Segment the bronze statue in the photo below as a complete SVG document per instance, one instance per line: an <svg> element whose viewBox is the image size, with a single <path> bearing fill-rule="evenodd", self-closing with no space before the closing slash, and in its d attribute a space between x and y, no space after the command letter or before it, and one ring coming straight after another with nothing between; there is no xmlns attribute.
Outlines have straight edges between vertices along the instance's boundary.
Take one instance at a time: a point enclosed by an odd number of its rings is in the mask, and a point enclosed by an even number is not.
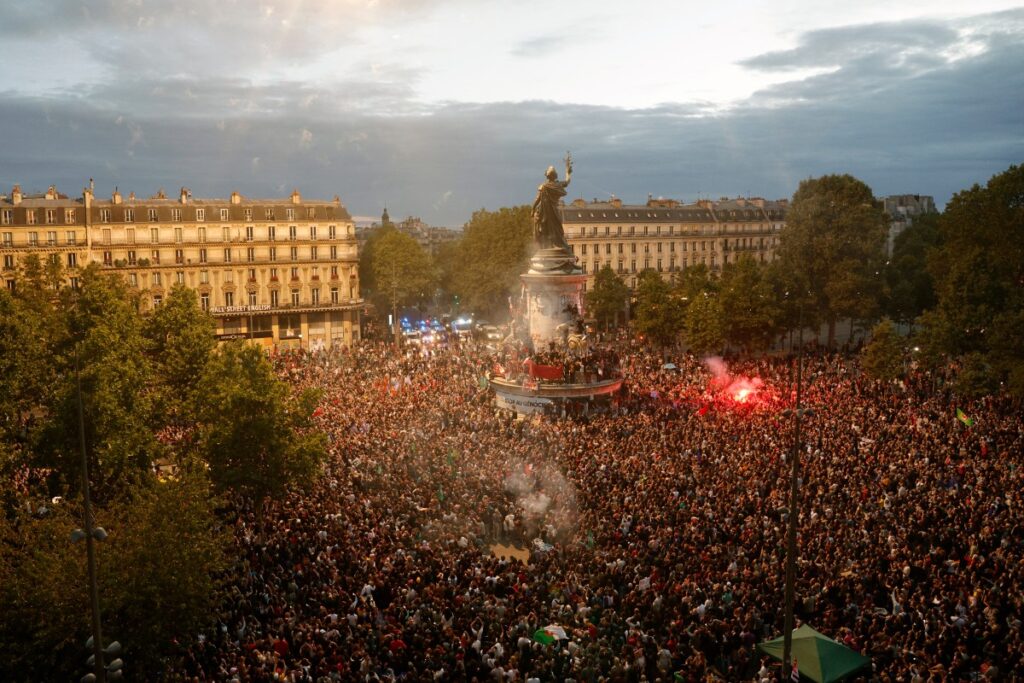
<svg viewBox="0 0 1024 683"><path fill-rule="evenodd" d="M565 160L565 181L559 181L554 167L550 165L546 172L547 181L539 186L537 196L533 204L532 216L534 231L534 241L539 249L555 248L564 250L567 255L572 252L566 240L560 214L560 201L567 193L566 189L571 180L572 164L571 155L567 153Z"/></svg>

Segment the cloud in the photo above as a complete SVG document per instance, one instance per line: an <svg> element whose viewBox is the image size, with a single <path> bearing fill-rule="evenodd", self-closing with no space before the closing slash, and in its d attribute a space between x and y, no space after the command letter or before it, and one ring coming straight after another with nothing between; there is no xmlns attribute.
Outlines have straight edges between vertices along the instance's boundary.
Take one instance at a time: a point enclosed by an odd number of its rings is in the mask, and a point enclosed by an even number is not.
<svg viewBox="0 0 1024 683"><path fill-rule="evenodd" d="M535 58L548 56L553 53L558 52L573 42L573 38L564 34L547 34L522 41L518 43L510 50L510 54L520 57Z"/></svg>
<svg viewBox="0 0 1024 683"><path fill-rule="evenodd" d="M225 196L234 188L249 196L274 195L280 187L298 187L304 196L328 198L338 194L354 213L377 216L386 200L397 214L421 215L431 224L460 225L477 209L529 203L545 169L571 149L577 164L569 196L604 197L611 193L638 202L649 193L692 200L698 195L755 194L772 197L790 196L803 177L845 171L864 179L879 194L914 192L934 195L940 201L1024 158L1024 38L1019 12L946 22L909 22L808 33L791 49L747 59L745 68L796 74L807 68L829 71L768 87L728 110L710 113L704 103L671 103L644 109L587 106L553 102L423 103L414 97L418 73L394 64L355 63L330 82L313 83L284 78L268 81L238 76L124 78L65 93L37 95L9 92L0 98L0 129L13 131L0 154L0 187L44 188L53 182L70 193L94 176L100 188L120 187L143 197L161 187L189 186L197 196ZM908 59L892 59L902 33L908 36ZM930 39L939 58L918 55Z"/></svg>

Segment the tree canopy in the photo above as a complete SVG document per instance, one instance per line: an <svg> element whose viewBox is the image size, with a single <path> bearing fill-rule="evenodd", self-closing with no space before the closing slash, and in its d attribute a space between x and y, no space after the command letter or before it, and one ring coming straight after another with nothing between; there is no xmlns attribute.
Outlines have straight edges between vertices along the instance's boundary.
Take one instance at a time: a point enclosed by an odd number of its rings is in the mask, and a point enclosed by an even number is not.
<svg viewBox="0 0 1024 683"><path fill-rule="evenodd" d="M806 295L811 308L806 312L829 325L829 346L834 344L836 322L841 318L869 319L877 314L884 290L882 271L885 259L885 245L888 228L884 213L874 198L869 187L850 175L828 175L802 182L793 197L780 238L778 253L781 266L796 276L795 290Z"/></svg>
<svg viewBox="0 0 1024 683"><path fill-rule="evenodd" d="M527 269L532 241L531 211L529 206L505 207L496 211L478 210L463 229L463 236L449 254L450 260L441 266L447 274L455 295L459 297L463 307L484 315L493 315L508 309L508 297L518 293L520 286L519 276Z"/></svg>
<svg viewBox="0 0 1024 683"><path fill-rule="evenodd" d="M586 294L587 314L598 321L606 329L615 322L616 318L624 309L629 296L629 289L613 270L610 265L606 264L596 273L593 286Z"/></svg>
<svg viewBox="0 0 1024 683"><path fill-rule="evenodd" d="M376 242L373 248L372 272L377 305L389 311L393 304L403 306L416 304L432 297L436 279L429 254L419 245L413 237L394 229L386 229Z"/></svg>
<svg viewBox="0 0 1024 683"><path fill-rule="evenodd" d="M646 336L659 345L668 346L678 341L684 326L685 309L682 301L658 272L652 269L646 269L639 274L636 290L636 303L633 309L633 321L637 331Z"/></svg>

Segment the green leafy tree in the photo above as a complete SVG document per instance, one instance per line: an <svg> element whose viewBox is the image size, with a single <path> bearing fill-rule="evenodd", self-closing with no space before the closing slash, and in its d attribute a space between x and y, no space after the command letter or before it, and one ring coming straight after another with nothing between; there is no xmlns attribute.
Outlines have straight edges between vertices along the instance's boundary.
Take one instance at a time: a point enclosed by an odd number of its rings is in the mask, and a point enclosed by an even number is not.
<svg viewBox="0 0 1024 683"><path fill-rule="evenodd" d="M723 270L720 286L719 305L722 316L721 328L726 340L747 350L762 349L770 345L775 333L778 314L776 310L774 293L764 274L764 269L746 254L735 263L727 264Z"/></svg>
<svg viewBox="0 0 1024 683"><path fill-rule="evenodd" d="M429 255L411 236L396 230L387 230L374 245L372 269L375 285L375 300L378 306L384 310L420 303L428 299L433 295L434 287L436 281Z"/></svg>
<svg viewBox="0 0 1024 683"><path fill-rule="evenodd" d="M687 344L692 352L698 355L705 355L719 352L725 344L725 336L722 324L723 317L720 300L717 294L713 292L702 292L690 301L686 309L685 320Z"/></svg>
<svg viewBox="0 0 1024 683"><path fill-rule="evenodd" d="M863 366L866 373L872 378L885 381L891 381L903 375L905 342L889 319L884 319L873 328L870 341L863 350Z"/></svg>
<svg viewBox="0 0 1024 683"><path fill-rule="evenodd" d="M216 345L216 324L212 317L200 308L196 292L182 285L175 285L162 304L145 319L143 330L152 363L161 407L162 423L178 424L186 419L200 389L200 381L208 360Z"/></svg>
<svg viewBox="0 0 1024 683"><path fill-rule="evenodd" d="M601 323L606 330L614 322L619 313L623 311L629 296L629 289L615 273L611 266L607 264L596 273L593 287L586 295L587 310L590 315Z"/></svg>
<svg viewBox="0 0 1024 683"><path fill-rule="evenodd" d="M639 274L636 290L636 302L633 312L633 320L636 330L661 346L667 346L677 341L684 327L685 307L679 297L674 294L669 284L654 269L646 269Z"/></svg>
<svg viewBox="0 0 1024 683"><path fill-rule="evenodd" d="M847 317L867 320L876 315L884 286L881 274L885 258L885 245L888 228L884 213L875 201L868 186L850 175L830 175L803 181L794 195L787 217L786 227L781 231L778 255L781 267L791 272L796 280L794 290L807 293L812 308L805 312L809 321L822 320L828 324L828 344L834 345L836 324L840 318Z"/></svg>
<svg viewBox="0 0 1024 683"><path fill-rule="evenodd" d="M478 210L464 227L462 236L452 254L456 262L447 264L444 269L452 273L451 278L454 295L458 296L464 307L483 315L494 315L508 310L508 297L517 295L520 289L520 275L526 270L532 246L531 208L527 205L511 208L502 208L497 211Z"/></svg>
<svg viewBox="0 0 1024 683"><path fill-rule="evenodd" d="M79 365L87 452L90 458L91 487L97 500L102 500L126 482L146 477L161 449L152 432L152 373L142 332L142 320L137 309L137 293L120 278L104 275L94 263L80 273L80 288L68 306L67 315L72 343L57 349L51 361L61 368L50 403L44 409L36 445L43 462L57 468L67 486L76 491L80 481L79 413L75 363L76 351Z"/></svg>
<svg viewBox="0 0 1024 683"><path fill-rule="evenodd" d="M922 316L922 345L939 357L965 358L963 376L977 379L972 383L982 392L1003 383L1018 396L1024 395L1021 377L1024 364L1024 346L1016 335L1024 323L1024 166L1012 166L1007 171L992 177L985 187L976 186L956 194L947 205L939 221L941 246L932 253L927 266L934 280L938 302L935 309Z"/></svg>
<svg viewBox="0 0 1024 683"><path fill-rule="evenodd" d="M706 264L702 263L687 267L674 273L674 285L677 292L685 302L693 301L698 296L708 292L714 292L718 290L718 282L714 274Z"/></svg>
<svg viewBox="0 0 1024 683"><path fill-rule="evenodd" d="M218 578L227 567L225 550L229 537L214 514L208 482L200 472L182 472L178 479L124 490L109 506L94 508L97 521L110 535L97 546L98 579L104 637L119 641L125 649L126 672L133 678L154 678L175 654L174 640L210 624L217 601ZM89 654L84 645L91 631L85 543L72 544L69 533L82 524L78 499L51 506L52 512L43 519L27 515L22 507L15 518L0 516L0 633L0 678L7 681L40 680L79 680Z"/></svg>
<svg viewBox="0 0 1024 683"><path fill-rule="evenodd" d="M260 349L238 343L224 345L210 360L203 375L199 407L199 455L209 466L211 479L218 488L236 490L260 499L279 494L294 482L314 477L326 456L326 441L323 433L313 430L310 419L318 398L316 392L307 391L294 398L287 385L277 378L269 361Z"/></svg>
<svg viewBox="0 0 1024 683"><path fill-rule="evenodd" d="M927 267L928 254L938 248L941 243L938 214L927 214L919 217L895 238L892 256L885 270L889 296L885 303L885 311L895 322L910 323L937 303L933 281Z"/></svg>

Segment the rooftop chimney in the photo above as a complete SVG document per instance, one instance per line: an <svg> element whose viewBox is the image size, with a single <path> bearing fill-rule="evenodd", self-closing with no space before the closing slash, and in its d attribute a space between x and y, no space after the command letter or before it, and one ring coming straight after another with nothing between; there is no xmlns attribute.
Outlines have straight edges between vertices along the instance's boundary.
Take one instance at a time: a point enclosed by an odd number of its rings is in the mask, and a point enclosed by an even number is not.
<svg viewBox="0 0 1024 683"><path fill-rule="evenodd" d="M122 197L116 186L112 196L112 204L118 205L122 203Z"/></svg>
<svg viewBox="0 0 1024 683"><path fill-rule="evenodd" d="M190 193L188 189L183 186L180 190L180 204L187 204Z"/></svg>
<svg viewBox="0 0 1024 683"><path fill-rule="evenodd" d="M291 201L293 204L297 204L301 203L301 195L297 189L293 189L291 196Z"/></svg>
<svg viewBox="0 0 1024 683"><path fill-rule="evenodd" d="M240 193L236 191L232 191L230 198L230 203L233 205L239 205L241 202L242 197L241 197Z"/></svg>
<svg viewBox="0 0 1024 683"><path fill-rule="evenodd" d="M19 184L15 184L12 190L12 203L16 205L20 204L22 200L22 192Z"/></svg>
<svg viewBox="0 0 1024 683"><path fill-rule="evenodd" d="M58 194L56 190L54 185L50 185L46 193L45 198L49 200L53 200L58 198Z"/></svg>

